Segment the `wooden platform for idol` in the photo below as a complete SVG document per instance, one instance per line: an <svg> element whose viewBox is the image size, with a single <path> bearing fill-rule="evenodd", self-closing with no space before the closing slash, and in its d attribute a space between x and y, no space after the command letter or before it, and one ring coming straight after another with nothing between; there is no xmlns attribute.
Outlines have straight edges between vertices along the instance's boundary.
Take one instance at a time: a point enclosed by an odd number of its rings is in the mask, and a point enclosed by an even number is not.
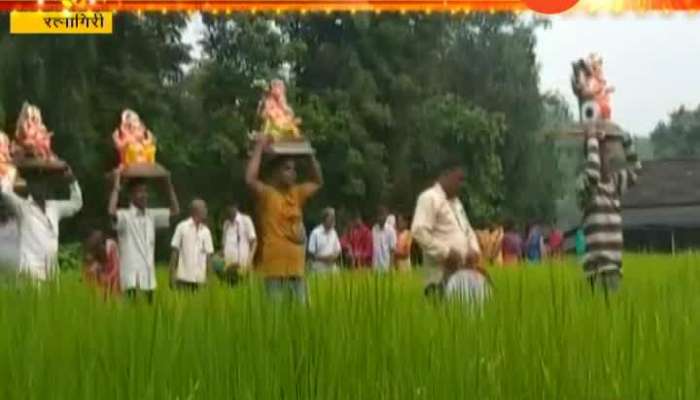
<svg viewBox="0 0 700 400"><path fill-rule="evenodd" d="M595 132L604 131L608 140L617 141L622 141L627 134L620 126L610 121L595 121L597 122L585 123L580 123L574 124L559 132L554 132L547 135L549 137L555 139L566 139L583 140L585 137L587 132Z"/></svg>
<svg viewBox="0 0 700 400"><path fill-rule="evenodd" d="M14 190L16 191L23 190L27 188L27 184L26 180L20 177L18 177L15 179L14 186Z"/></svg>
<svg viewBox="0 0 700 400"><path fill-rule="evenodd" d="M134 179L138 178L145 179L157 179L164 178L170 175L170 172L158 163L136 163L123 168L121 171L121 175L122 179ZM109 179L114 176L115 171L111 171L108 175Z"/></svg>
<svg viewBox="0 0 700 400"><path fill-rule="evenodd" d="M48 160L32 157L28 158L22 158L15 161L15 165L19 173L26 178L30 179L36 176L44 176L49 177L53 175L60 175L64 174L68 167L68 164L62 160L58 159Z"/></svg>
<svg viewBox="0 0 700 400"><path fill-rule="evenodd" d="M266 153L274 155L311 155L315 153L315 152L309 141L303 140L297 141L278 141L273 143L266 149Z"/></svg>

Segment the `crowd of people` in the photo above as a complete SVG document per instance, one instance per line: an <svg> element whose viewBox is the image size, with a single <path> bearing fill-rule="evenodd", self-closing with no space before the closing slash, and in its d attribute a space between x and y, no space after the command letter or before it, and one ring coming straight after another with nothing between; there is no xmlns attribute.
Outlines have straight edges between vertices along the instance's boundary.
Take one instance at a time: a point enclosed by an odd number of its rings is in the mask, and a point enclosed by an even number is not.
<svg viewBox="0 0 700 400"><path fill-rule="evenodd" d="M274 298L289 296L304 301L306 297L305 273L331 273L340 269L372 269L379 272L411 270L414 262L442 270L441 279L428 285L426 293L460 292L482 297L488 294L489 277L484 266L533 265L548 257L560 258L564 251L564 238L561 230L532 223L521 233L512 222L490 225L478 230L473 229L459 197L465 172L458 161L446 160L436 175L436 183L419 196L412 216L390 211L384 205L377 207L371 225L356 211L340 235L336 228L336 211L332 208L323 209L319 224L308 234L303 221L303 207L323 186L322 170L314 157L310 157L308 181L298 183L297 170L301 161L298 157L277 156L263 162L264 150L269 144L269 138L260 136L246 168L245 181L255 196L254 218L241 212L237 203L229 206L221 227L220 245L216 247L208 222L207 203L201 199L191 200L188 217L177 224L171 239L170 284L175 289L194 291L206 283L210 270L233 282L253 271L262 277L267 293ZM180 206L169 176L162 179L125 178L116 169L106 211L111 221L111 229L95 230L88 235L84 247L84 278L111 293L124 293L132 298L141 294L151 300L157 287L155 260L156 230L169 227L171 220L180 214ZM69 181L70 197L66 200L48 199L46 186L29 180L26 198L5 187L2 192L2 202L12 210L12 219L3 213L1 235L11 235L11 226L16 230L17 244L3 238L2 264L15 266L18 272L40 282L56 276L60 221L79 212L84 202L80 187L71 170L67 168L64 178ZM595 242L590 235L597 225L589 223L576 236L576 248L589 244L584 260L586 272L598 272L595 265L604 265L605 285L618 286L610 277L620 270L620 243ZM605 167L599 166L596 137L588 139L588 178L592 184L602 185ZM152 208L149 203L149 185L159 181L169 200L169 208ZM605 185L633 183L632 170L624 170ZM123 183L126 187L128 202L126 207L118 207ZM610 207L603 207L607 218L619 220ZM620 192L611 191L609 196L618 196Z"/></svg>

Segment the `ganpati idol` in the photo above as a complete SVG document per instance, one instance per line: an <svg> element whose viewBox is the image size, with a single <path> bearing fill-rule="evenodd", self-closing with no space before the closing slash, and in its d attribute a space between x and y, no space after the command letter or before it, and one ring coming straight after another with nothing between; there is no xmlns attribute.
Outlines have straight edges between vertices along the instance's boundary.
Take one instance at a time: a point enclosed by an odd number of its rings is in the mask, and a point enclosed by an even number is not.
<svg viewBox="0 0 700 400"><path fill-rule="evenodd" d="M591 54L585 59L579 60L573 63L572 87L579 100L580 107L583 107L586 102L593 101L597 107L597 114L601 120L611 120L611 113L610 94L614 92L614 88L608 85L603 73L603 60L598 54Z"/></svg>
<svg viewBox="0 0 700 400"><path fill-rule="evenodd" d="M53 133L48 131L43 122L41 112L38 107L25 102L22 107L16 126L15 139L23 151L25 156L32 156L39 159L47 161L57 160L51 148L51 138Z"/></svg>
<svg viewBox="0 0 700 400"><path fill-rule="evenodd" d="M17 170L12 161L11 152L11 145L9 137L4 132L0 131L0 189L3 191L12 191L17 177Z"/></svg>
<svg viewBox="0 0 700 400"><path fill-rule="evenodd" d="M275 141L282 140L297 140L301 139L301 135L299 127L301 120L295 116L293 110L287 103L285 83L282 80L276 79L271 82L267 91L258 108L258 112L263 122L262 133L271 136Z"/></svg>
<svg viewBox="0 0 700 400"><path fill-rule="evenodd" d="M120 162L120 169L134 164L154 164L156 149L154 136L146 127L141 120L137 113L128 109L122 112L120 124L113 134L113 140L116 148L119 154Z"/></svg>

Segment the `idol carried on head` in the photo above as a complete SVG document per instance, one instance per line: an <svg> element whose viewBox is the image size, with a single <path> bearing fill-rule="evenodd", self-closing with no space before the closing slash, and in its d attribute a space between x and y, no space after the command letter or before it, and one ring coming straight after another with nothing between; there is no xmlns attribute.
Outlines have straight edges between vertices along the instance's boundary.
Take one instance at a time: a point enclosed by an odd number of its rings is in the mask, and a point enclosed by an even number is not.
<svg viewBox="0 0 700 400"><path fill-rule="evenodd" d="M156 151L156 140L154 135L145 125L137 113L130 109L126 109L121 113L119 125L113 133L112 137L114 145L119 155L119 164L117 168L123 177L128 178L161 178L169 175L168 171L157 163L155 159Z"/></svg>
<svg viewBox="0 0 700 400"><path fill-rule="evenodd" d="M119 127L113 132L113 140L116 148L119 154L119 168L124 168L136 164L154 164L156 149L154 136L146 127L136 112L129 109L122 111Z"/></svg>
<svg viewBox="0 0 700 400"><path fill-rule="evenodd" d="M297 140L301 138L299 126L301 120L295 116L293 111L287 102L286 95L286 87L282 80L276 79L271 81L268 89L258 107L258 112L263 122L262 133L270 136L276 140Z"/></svg>
<svg viewBox="0 0 700 400"><path fill-rule="evenodd" d="M11 143L9 137L2 131L0 131L0 190L5 191L9 191L13 190L17 177L17 170L13 162L11 154Z"/></svg>
<svg viewBox="0 0 700 400"><path fill-rule="evenodd" d="M41 112L37 106L25 102L22 107L16 126L15 138L20 148L23 158L28 159L34 158L35 159L49 162L58 160L51 147L51 138L54 132L49 132L43 122Z"/></svg>
<svg viewBox="0 0 700 400"><path fill-rule="evenodd" d="M310 144L303 136L300 129L301 119L297 117L287 101L285 83L279 79L274 79L269 84L265 84L265 91L263 97L259 103L257 113L261 121L261 125L260 133L271 138L271 145L267 151L275 154L304 155L312 154L314 151ZM254 131L250 138L252 138L258 135Z"/></svg>
<svg viewBox="0 0 700 400"><path fill-rule="evenodd" d="M614 92L614 88L608 85L603 73L603 59L598 55L594 53L585 58L578 60L573 63L573 71L571 80L572 88L578 99L580 111L581 122L610 121L611 117L611 113L610 94Z"/></svg>

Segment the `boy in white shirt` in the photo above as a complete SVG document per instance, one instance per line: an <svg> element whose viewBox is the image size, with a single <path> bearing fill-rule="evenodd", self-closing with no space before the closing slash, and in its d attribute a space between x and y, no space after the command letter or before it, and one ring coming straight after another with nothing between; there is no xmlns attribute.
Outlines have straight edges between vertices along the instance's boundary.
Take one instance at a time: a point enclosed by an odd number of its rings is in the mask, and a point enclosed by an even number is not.
<svg viewBox="0 0 700 400"><path fill-rule="evenodd" d="M172 238L171 244L172 252L170 269L171 285L175 288L195 291L206 282L207 270L210 266L211 256L214 251L211 233L206 225L207 211L206 203L200 199L194 199L190 208L190 218L179 223Z"/></svg>
<svg viewBox="0 0 700 400"><path fill-rule="evenodd" d="M120 260L120 285L123 291L130 297L135 297L137 291L142 291L151 303L153 299L153 293L157 287L155 268L155 232L157 228L165 228L169 226L170 218L179 214L179 204L169 175L164 180L170 201L170 209L158 208L148 208L148 188L144 179L135 179L129 182L130 208L118 209L119 195L121 188L121 172L115 171L114 184L108 206L108 213L113 219L118 236Z"/></svg>

